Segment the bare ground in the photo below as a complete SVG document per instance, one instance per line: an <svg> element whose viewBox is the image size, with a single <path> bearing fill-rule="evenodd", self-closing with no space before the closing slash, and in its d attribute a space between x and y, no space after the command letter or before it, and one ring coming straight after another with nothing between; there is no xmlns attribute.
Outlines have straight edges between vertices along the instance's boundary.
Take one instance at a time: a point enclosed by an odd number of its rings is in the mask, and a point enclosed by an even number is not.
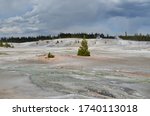
<svg viewBox="0 0 150 116"><path fill-rule="evenodd" d="M150 52L148 47L129 46L119 45L113 41L111 45L111 40L108 41L109 43L105 45L103 41L99 40L90 40L89 43L90 47L89 48L91 52L91 57L84 57L76 56L79 44L75 44L73 39L69 44L69 40L63 40L64 43L60 45L52 45L56 42L50 41L48 45L44 44L44 41L37 46L33 43L20 44L16 44L14 49L0 48L0 98L108 98L115 99L119 98L123 99L132 98L150 98ZM56 58L49 59L45 56L49 52L54 54Z"/></svg>

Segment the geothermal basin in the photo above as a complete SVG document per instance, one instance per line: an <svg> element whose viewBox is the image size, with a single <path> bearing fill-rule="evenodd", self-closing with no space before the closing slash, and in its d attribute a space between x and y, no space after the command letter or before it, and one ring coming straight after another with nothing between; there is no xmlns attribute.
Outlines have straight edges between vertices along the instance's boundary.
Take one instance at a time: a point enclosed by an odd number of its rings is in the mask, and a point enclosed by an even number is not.
<svg viewBox="0 0 150 116"><path fill-rule="evenodd" d="M36 98L43 99L150 99L150 42L141 42L127 41L119 39L115 39L113 40L109 39L105 40L89 39L88 41L89 49L91 53L91 57L85 57L77 56L77 52L79 47L82 40L76 38L72 39L68 38L69 39L63 39L42 41L25 43L12 43L16 48L0 48L0 98L3 99L9 98L7 99L38 99ZM47 59L45 56L49 53L50 52L56 56L52 59Z"/></svg>

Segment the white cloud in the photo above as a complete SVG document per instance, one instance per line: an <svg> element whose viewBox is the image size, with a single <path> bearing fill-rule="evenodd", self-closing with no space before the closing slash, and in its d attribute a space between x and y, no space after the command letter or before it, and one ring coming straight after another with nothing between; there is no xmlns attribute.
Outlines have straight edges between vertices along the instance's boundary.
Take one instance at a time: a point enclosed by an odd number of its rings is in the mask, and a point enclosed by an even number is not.
<svg viewBox="0 0 150 116"><path fill-rule="evenodd" d="M24 20L21 16L17 16L15 17L11 17L5 20L5 23L9 23L10 24L15 22L19 22Z"/></svg>
<svg viewBox="0 0 150 116"><path fill-rule="evenodd" d="M9 33L16 35L18 33L23 35L34 34L34 35L45 34L64 32L97 32L114 33L112 34L120 33L124 33L124 31L129 31L132 33L138 32L140 27L143 27L139 30L143 32L148 28L144 28L150 25L149 23L145 23L150 17L149 11L150 9L150 2L147 0L106 0L50 0L0 0L0 31L2 34Z"/></svg>
<svg viewBox="0 0 150 116"><path fill-rule="evenodd" d="M4 28L0 28L0 33L8 34L11 33L21 33L23 31L18 27L2 27Z"/></svg>

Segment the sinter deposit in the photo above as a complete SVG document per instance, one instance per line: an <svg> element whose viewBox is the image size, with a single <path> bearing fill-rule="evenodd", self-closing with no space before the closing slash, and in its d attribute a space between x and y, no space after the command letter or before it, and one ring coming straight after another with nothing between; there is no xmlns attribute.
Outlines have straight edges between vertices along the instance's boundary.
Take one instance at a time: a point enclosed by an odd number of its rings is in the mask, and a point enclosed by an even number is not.
<svg viewBox="0 0 150 116"><path fill-rule="evenodd" d="M150 42L143 42L127 41L119 39L92 39L88 40L89 49L91 53L91 57L85 57L77 56L77 52L79 47L82 40L77 38L73 39L69 38L67 39L62 39L42 41L25 43L14 43L15 48L0 48L0 98L149 98L150 100ZM46 58L46 55L50 52L55 55L55 58L51 59Z"/></svg>

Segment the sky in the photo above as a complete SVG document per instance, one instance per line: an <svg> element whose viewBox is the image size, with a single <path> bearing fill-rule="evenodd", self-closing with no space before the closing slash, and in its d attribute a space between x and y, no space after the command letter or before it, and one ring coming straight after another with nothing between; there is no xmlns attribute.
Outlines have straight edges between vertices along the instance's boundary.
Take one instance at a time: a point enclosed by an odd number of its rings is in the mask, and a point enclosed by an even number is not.
<svg viewBox="0 0 150 116"><path fill-rule="evenodd" d="M141 33L145 34L150 33L150 0L0 0L0 37L7 36L31 36L42 35L57 34L61 32L66 32L75 33L80 32L95 33L95 32L108 34L113 35L118 35L123 34L126 32L130 34Z"/></svg>

